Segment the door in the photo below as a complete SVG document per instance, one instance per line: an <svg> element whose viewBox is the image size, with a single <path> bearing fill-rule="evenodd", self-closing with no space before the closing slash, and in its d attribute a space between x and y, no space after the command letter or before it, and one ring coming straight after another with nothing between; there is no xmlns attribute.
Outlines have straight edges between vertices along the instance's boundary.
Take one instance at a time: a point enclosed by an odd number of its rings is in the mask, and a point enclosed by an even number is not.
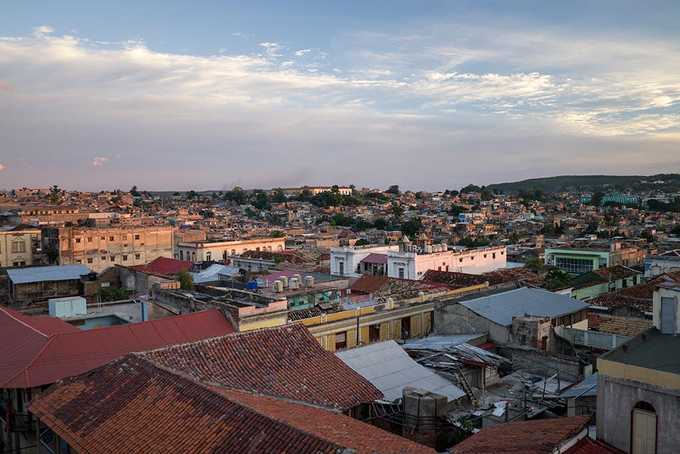
<svg viewBox="0 0 680 454"><path fill-rule="evenodd" d="M661 297L661 311L660 315L661 321L661 332L665 334L674 334L676 325L676 311L677 311L675 298L669 297Z"/></svg>
<svg viewBox="0 0 680 454"><path fill-rule="evenodd" d="M632 433L632 454L656 454L656 414L652 411L636 408L633 410Z"/></svg>

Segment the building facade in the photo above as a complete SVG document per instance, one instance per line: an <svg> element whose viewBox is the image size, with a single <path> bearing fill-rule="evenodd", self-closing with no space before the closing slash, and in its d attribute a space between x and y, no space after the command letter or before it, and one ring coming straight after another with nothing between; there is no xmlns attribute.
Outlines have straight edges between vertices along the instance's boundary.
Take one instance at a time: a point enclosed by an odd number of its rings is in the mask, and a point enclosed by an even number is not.
<svg viewBox="0 0 680 454"><path fill-rule="evenodd" d="M247 251L260 251L277 252L285 250L285 238L259 238L255 239L250 239L230 241L204 241L181 243L177 246L176 258L180 260L187 260L196 263L207 261L222 261L226 260L231 256L238 256Z"/></svg>
<svg viewBox="0 0 680 454"><path fill-rule="evenodd" d="M599 439L627 453L642 454L666 454L677 453L680 446L680 389L680 323L680 286L671 283L661 285L654 295L654 306L653 315L654 327L619 347L598 358L598 368L597 435Z"/></svg>
<svg viewBox="0 0 680 454"><path fill-rule="evenodd" d="M643 262L645 255L644 251L636 247L623 247L619 242L614 242L607 248L595 247L573 248L569 247L563 248L546 248L544 261L546 265L550 265L570 274L581 274L593 271L602 268L611 267L615 265L621 265L630 267L641 264Z"/></svg>
<svg viewBox="0 0 680 454"><path fill-rule="evenodd" d="M339 276L352 277L358 277L364 274L375 274L402 279L421 280L428 270L449 271L462 272L472 274L480 274L506 267L507 263L506 250L505 246L490 247L458 251L450 250L444 245L435 245L422 250L404 250L398 246L358 247L331 248L331 274Z"/></svg>
<svg viewBox="0 0 680 454"><path fill-rule="evenodd" d="M132 266L145 264L159 257L173 258L173 228L169 226L117 226L115 227L70 227L48 228L43 229L43 242L46 253L51 263L68 264L84 264L93 271L100 272L116 265Z"/></svg>
<svg viewBox="0 0 680 454"><path fill-rule="evenodd" d="M0 230L0 267L18 267L32 265L39 262L40 258L41 244L41 230L36 228L19 229L15 228L10 230Z"/></svg>

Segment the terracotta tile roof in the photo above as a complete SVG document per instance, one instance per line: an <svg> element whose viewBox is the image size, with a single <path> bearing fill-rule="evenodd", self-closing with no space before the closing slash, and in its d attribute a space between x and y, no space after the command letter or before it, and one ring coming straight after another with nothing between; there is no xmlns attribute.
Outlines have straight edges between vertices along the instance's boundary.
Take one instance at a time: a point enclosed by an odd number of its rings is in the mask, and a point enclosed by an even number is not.
<svg viewBox="0 0 680 454"><path fill-rule="evenodd" d="M624 452L601 441L592 439L588 437L585 437L577 442L574 446L567 450L564 454L624 454Z"/></svg>
<svg viewBox="0 0 680 454"><path fill-rule="evenodd" d="M352 284L351 287L352 292L366 293L367 294L376 292L390 279L386 276L379 276L363 275Z"/></svg>
<svg viewBox="0 0 680 454"><path fill-rule="evenodd" d="M146 264L132 267L137 270L149 273L169 276L173 276L185 271L189 271L192 267L192 262L163 257L159 257Z"/></svg>
<svg viewBox="0 0 680 454"><path fill-rule="evenodd" d="M486 428L450 449L453 454L545 454L551 453L564 442L569 440L577 435L587 427L590 417L586 416L515 422L493 426Z"/></svg>
<svg viewBox="0 0 680 454"><path fill-rule="evenodd" d="M369 253L365 258L360 261L360 263L381 264L387 264L387 255L385 254Z"/></svg>
<svg viewBox="0 0 680 454"><path fill-rule="evenodd" d="M164 452L223 453L263 452L274 453L335 453L351 448L360 453L426 453L432 450L340 414L304 404L199 383L186 376L155 365L142 355L131 354L91 373L68 380L52 388L32 402L30 410L77 451L92 453L160 453Z"/></svg>
<svg viewBox="0 0 680 454"><path fill-rule="evenodd" d="M593 305L611 308L630 307L645 312L651 312L652 308L652 299L654 291L657 285L664 282L680 282L680 272L673 272L660 275L651 280L646 283L612 292L601 295L588 302Z"/></svg>
<svg viewBox="0 0 680 454"><path fill-rule="evenodd" d="M24 316L5 308L0 308L0 388L27 388L54 383L58 380L83 373L107 363L130 352L151 349L228 334L235 330L218 310L211 310L139 323L100 328L82 331L57 318Z"/></svg>
<svg viewBox="0 0 680 454"><path fill-rule="evenodd" d="M452 288L460 288L469 286L482 284L487 281L492 286L515 282L520 282L539 283L541 280L537 274L526 268L511 268L497 270L477 275L458 272L452 272L432 270L428 270L423 277L424 282L444 284Z"/></svg>
<svg viewBox="0 0 680 454"><path fill-rule="evenodd" d="M594 314L589 314L589 326L597 331L634 337L649 329L653 324L651 320L647 320L634 318L614 316Z"/></svg>
<svg viewBox="0 0 680 454"><path fill-rule="evenodd" d="M383 397L382 393L369 382L346 365L333 354L323 349L319 343L305 327L298 323L284 326L241 333L166 348L143 353L144 357L161 366L175 370L202 382L217 384L221 386L310 403L330 408L346 410L363 403L370 402Z"/></svg>

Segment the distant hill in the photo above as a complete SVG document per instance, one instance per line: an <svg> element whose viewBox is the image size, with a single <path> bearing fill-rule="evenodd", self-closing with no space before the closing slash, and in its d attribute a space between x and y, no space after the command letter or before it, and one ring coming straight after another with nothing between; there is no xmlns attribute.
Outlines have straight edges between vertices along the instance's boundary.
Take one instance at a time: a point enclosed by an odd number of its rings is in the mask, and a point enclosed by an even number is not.
<svg viewBox="0 0 680 454"><path fill-rule="evenodd" d="M524 191L540 190L546 193L581 190L586 191L638 190L645 190L654 189L675 191L680 190L680 174L658 174L646 176L642 175L628 176L606 175L571 175L537 178L518 181L493 184L487 186L487 188L504 193L518 193Z"/></svg>

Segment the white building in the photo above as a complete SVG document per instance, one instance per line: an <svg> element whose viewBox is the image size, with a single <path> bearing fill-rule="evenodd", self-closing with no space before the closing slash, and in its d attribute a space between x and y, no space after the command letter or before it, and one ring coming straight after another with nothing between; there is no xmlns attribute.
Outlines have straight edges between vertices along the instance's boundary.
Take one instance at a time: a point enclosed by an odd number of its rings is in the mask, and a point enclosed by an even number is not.
<svg viewBox="0 0 680 454"><path fill-rule="evenodd" d="M202 241L179 243L177 249L176 258L193 262L214 261L226 260L230 256L240 255L247 251L258 251L279 252L285 250L285 238L258 238L230 241Z"/></svg>
<svg viewBox="0 0 680 454"><path fill-rule="evenodd" d="M348 277L358 277L363 274L384 275L395 278L417 280L421 279L427 270L435 270L479 274L507 267L506 246L489 247L459 251L448 250L447 246L442 244L417 248L413 246L406 246L401 249L397 246L359 247L331 248L331 274Z"/></svg>
<svg viewBox="0 0 680 454"><path fill-rule="evenodd" d="M680 250L673 250L657 256L649 256L645 258L644 265L644 276L649 279L650 279L662 274L676 271L680 271Z"/></svg>

